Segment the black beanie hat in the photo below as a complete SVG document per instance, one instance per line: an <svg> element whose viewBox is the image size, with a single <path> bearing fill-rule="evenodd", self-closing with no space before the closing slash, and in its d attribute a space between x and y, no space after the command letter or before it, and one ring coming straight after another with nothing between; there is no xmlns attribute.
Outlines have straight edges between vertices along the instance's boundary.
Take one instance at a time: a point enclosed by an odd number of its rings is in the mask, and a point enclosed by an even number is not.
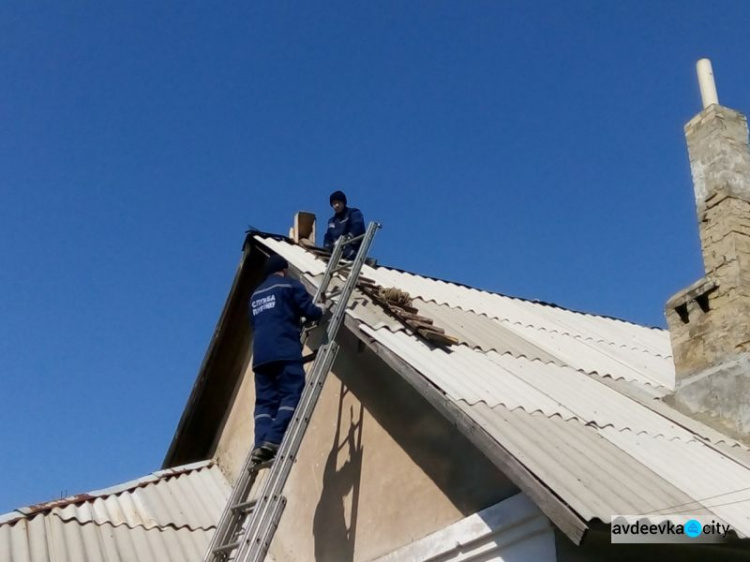
<svg viewBox="0 0 750 562"><path fill-rule="evenodd" d="M329 203L332 207L332 205L334 201L340 201L344 203L345 206L347 204L347 200L346 196L342 191L338 190L332 193L329 198Z"/></svg>
<svg viewBox="0 0 750 562"><path fill-rule="evenodd" d="M288 268L289 266L287 260L281 256L277 255L271 255L265 265L264 271L266 276L279 272Z"/></svg>

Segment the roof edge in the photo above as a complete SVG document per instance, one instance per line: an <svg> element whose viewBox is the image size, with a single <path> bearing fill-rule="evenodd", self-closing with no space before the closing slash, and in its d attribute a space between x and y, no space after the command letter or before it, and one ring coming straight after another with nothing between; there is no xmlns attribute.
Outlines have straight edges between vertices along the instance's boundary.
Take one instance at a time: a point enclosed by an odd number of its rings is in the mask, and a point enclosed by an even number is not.
<svg viewBox="0 0 750 562"><path fill-rule="evenodd" d="M77 494L63 498L19 508L0 516L0 525L11 523L21 519L31 518L37 515L49 512L56 508L61 508L73 504L80 504L100 498L134 490L159 481L211 467L216 464L214 460L210 459L164 470L155 471L139 478L106 488L85 493Z"/></svg>
<svg viewBox="0 0 750 562"><path fill-rule="evenodd" d="M250 229L247 233L243 243L241 256L228 294L198 371L189 395L162 464L162 468L166 469L180 462L177 457L184 438L205 392L210 372L220 353L220 343L227 333L234 308L238 298L238 293L249 274L250 264L253 254L252 250L259 245L253 237L261 231Z"/></svg>

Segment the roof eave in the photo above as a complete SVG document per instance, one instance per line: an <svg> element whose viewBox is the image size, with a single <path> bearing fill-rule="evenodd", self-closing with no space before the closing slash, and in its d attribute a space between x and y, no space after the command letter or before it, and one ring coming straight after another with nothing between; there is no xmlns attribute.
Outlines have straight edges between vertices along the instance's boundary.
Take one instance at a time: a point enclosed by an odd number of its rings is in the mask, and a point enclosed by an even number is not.
<svg viewBox="0 0 750 562"><path fill-rule="evenodd" d="M162 464L163 469L190 462L202 460L212 443L204 444L197 450L204 451L203 455L189 451L188 439L192 437L190 429L195 422L197 412L203 404L209 379L211 379L222 350L222 345L232 327L230 320L237 311L242 297L248 290L248 286L253 284L254 278L260 275L264 252L258 251L262 246L253 238L257 231L249 231L243 243L242 254L229 293L192 388L188 399ZM230 386L233 381L225 381Z"/></svg>

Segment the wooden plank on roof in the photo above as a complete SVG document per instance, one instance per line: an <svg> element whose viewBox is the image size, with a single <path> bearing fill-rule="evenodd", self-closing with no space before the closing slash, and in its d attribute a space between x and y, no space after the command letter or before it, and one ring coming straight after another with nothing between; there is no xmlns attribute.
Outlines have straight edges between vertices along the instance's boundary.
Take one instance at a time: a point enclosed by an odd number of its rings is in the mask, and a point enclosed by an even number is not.
<svg viewBox="0 0 750 562"><path fill-rule="evenodd" d="M426 331L434 332L442 334L445 334L445 330L441 328L434 326L430 323L423 322L415 320L411 320L407 319L406 322L411 328L416 329L423 329ZM455 341L458 343L458 340Z"/></svg>
<svg viewBox="0 0 750 562"><path fill-rule="evenodd" d="M456 345L460 342L457 338L441 333L431 330L424 329L420 328L417 331L423 338L431 342L442 345Z"/></svg>

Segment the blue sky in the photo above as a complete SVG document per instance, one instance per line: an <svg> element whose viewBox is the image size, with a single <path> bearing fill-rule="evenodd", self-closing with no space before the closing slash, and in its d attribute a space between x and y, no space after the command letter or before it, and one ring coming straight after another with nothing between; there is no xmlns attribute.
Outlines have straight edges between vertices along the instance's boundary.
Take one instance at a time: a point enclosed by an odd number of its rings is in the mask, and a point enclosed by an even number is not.
<svg viewBox="0 0 750 562"><path fill-rule="evenodd" d="M328 193L343 188L353 204L384 224L374 251L382 263L515 296L547 300L569 307L663 327L663 304L670 295L701 277L702 269L690 175L682 127L701 108L693 63L704 55L713 59L721 103L749 112L750 3L736 0L713 9L709 2L477 1L186 2L169 6L151 2L2 2L0 11L0 511L114 484L159 469L230 287L247 225L284 233L298 209L328 217Z"/></svg>

